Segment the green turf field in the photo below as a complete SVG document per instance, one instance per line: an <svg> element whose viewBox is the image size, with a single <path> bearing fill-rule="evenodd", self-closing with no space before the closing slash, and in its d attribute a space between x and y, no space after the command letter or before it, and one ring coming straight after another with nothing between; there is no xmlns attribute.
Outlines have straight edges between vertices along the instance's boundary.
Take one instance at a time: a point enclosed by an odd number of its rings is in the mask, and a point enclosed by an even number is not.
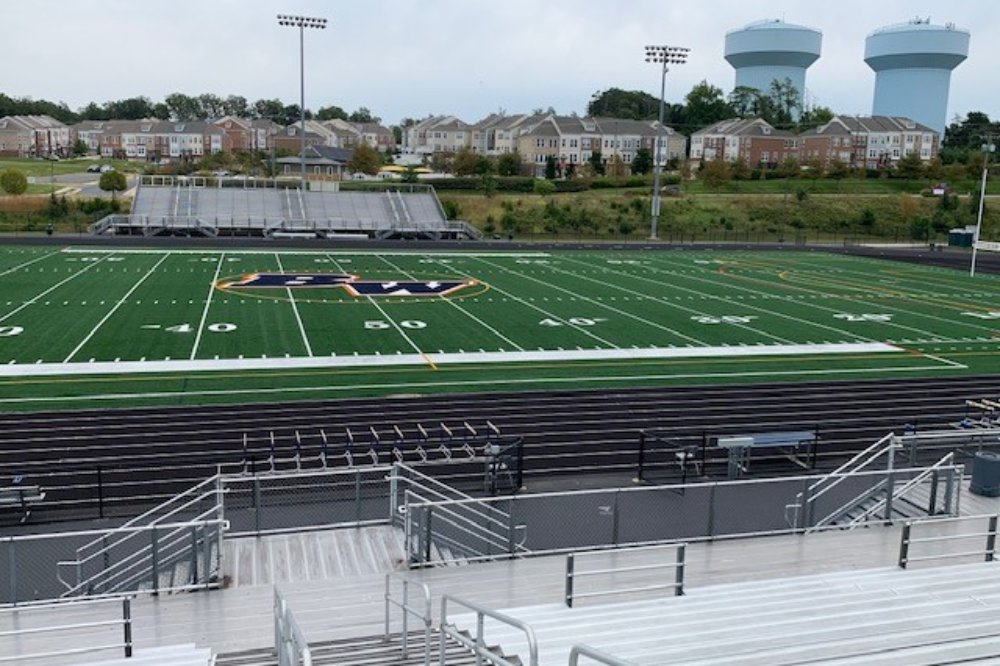
<svg viewBox="0 0 1000 666"><path fill-rule="evenodd" d="M148 250L77 248L0 248L0 410L299 399L513 389L549 389L1000 372L1000 278L943 269L810 252L663 251L659 252L373 252Z"/></svg>

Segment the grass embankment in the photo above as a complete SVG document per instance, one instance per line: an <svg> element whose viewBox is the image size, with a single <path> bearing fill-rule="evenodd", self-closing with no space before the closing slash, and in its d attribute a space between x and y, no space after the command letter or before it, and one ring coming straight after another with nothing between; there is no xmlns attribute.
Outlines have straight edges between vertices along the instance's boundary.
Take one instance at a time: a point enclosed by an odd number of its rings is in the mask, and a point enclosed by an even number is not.
<svg viewBox="0 0 1000 666"><path fill-rule="evenodd" d="M124 160L106 159L93 156L78 158L55 161L31 158L12 158L0 159L0 172L9 169L15 169L23 172L26 176L40 178L72 174L85 173L88 167L93 164L109 164L119 171L137 173L141 171L143 164L129 162ZM100 174L94 173L93 175L96 181Z"/></svg>

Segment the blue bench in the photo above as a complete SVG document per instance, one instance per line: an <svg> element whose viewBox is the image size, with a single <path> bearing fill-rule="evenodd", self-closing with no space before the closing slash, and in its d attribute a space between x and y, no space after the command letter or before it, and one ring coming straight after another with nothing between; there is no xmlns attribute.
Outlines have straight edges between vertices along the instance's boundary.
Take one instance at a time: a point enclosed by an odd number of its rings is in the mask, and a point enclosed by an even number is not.
<svg viewBox="0 0 1000 666"><path fill-rule="evenodd" d="M716 443L718 447L728 449L728 479L736 479L749 470L751 451L762 449L776 449L784 453L795 463L807 469L814 467L817 436L815 431L775 431L732 436L719 437ZM807 465L801 461L798 455L803 445L808 445L811 455L811 463Z"/></svg>

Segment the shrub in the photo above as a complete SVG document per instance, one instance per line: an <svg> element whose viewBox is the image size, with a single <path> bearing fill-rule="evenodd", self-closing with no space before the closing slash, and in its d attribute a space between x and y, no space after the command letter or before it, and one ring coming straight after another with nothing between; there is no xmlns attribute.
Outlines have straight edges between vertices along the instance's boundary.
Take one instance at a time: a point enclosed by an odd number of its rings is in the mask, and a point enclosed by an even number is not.
<svg viewBox="0 0 1000 666"><path fill-rule="evenodd" d="M557 188L555 183L549 180L535 180L533 187L534 193L543 196L549 195L555 192Z"/></svg>
<svg viewBox="0 0 1000 666"><path fill-rule="evenodd" d="M22 171L15 169L8 169L0 174L0 188L6 193L12 195L22 195L27 189L28 184L27 178Z"/></svg>

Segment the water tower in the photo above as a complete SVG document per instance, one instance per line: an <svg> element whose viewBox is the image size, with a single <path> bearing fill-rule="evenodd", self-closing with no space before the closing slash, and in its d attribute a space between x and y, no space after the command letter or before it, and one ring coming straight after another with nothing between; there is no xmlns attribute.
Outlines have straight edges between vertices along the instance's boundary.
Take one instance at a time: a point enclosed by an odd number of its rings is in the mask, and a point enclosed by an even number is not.
<svg viewBox="0 0 1000 666"><path fill-rule="evenodd" d="M865 61L876 73L873 115L906 116L943 134L946 124L951 72L968 57L970 33L951 24L940 26L930 24L929 19L916 19L908 23L885 27L875 31L866 38Z"/></svg>
<svg viewBox="0 0 1000 666"><path fill-rule="evenodd" d="M790 79L799 94L799 108L794 110L793 117L797 120L804 101L806 69L820 57L822 37L821 32L812 28L791 24L776 19L752 23L743 28L727 33L725 43L725 58L735 69L735 87L745 86L767 92L774 80Z"/></svg>

